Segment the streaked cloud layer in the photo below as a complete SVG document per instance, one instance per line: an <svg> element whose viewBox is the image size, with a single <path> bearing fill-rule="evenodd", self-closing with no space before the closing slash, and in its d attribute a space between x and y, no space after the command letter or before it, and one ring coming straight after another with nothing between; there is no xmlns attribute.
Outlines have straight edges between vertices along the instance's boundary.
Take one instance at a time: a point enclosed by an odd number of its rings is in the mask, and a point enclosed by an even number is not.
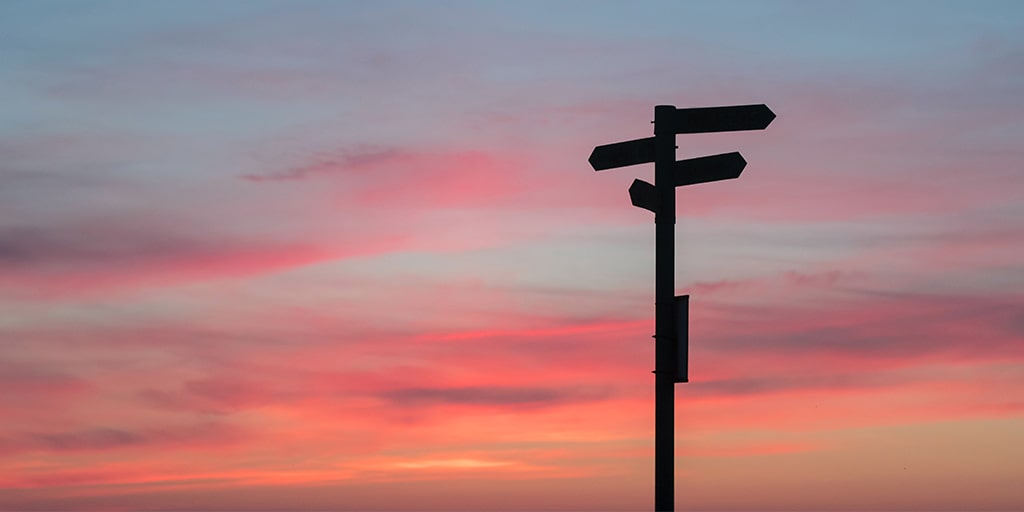
<svg viewBox="0 0 1024 512"><path fill-rule="evenodd" d="M625 190L634 177L652 178L648 166L594 173L585 161L594 145L649 136L653 106L767 103L780 117L764 132L679 136L679 158L740 150L749 163L741 179L679 190L677 290L691 295L691 382L677 387L678 503L685 510L1012 510L1024 507L1017 478L1024 424L1024 168L1024 13L1015 2L769 3L185 2L23 2L0 6L0 389L0 510L639 510L652 504L653 231L650 213L630 206Z"/></svg>

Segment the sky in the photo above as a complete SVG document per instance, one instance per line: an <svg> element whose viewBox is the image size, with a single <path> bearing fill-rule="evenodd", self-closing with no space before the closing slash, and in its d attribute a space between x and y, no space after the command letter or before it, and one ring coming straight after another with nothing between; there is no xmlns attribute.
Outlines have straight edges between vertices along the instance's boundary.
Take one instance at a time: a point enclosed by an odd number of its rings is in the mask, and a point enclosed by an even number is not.
<svg viewBox="0 0 1024 512"><path fill-rule="evenodd" d="M652 136L653 107L767 104L778 116L765 131L677 136L678 159L740 151L748 163L740 179L678 189L676 291L690 296L690 382L676 385L676 504L680 510L996 511L1024 509L1024 127L1024 3L919 1L665 2L26 1L8 0L0 12L0 510L248 511L321 510L650 510L653 506L654 227L651 213L630 205L627 189L634 178L653 180L651 164L594 173L587 161L593 146Z"/></svg>

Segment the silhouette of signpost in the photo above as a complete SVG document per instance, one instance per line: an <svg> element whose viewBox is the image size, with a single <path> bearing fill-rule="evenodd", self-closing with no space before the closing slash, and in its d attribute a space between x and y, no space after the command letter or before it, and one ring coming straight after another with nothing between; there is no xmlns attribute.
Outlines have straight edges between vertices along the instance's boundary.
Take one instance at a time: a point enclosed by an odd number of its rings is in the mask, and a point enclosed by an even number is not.
<svg viewBox="0 0 1024 512"><path fill-rule="evenodd" d="M638 179L628 188L632 205L654 212L656 226L655 259L655 511L674 511L674 383L688 381L688 295L674 296L674 231L676 207L675 187L738 178L747 162L736 152L676 161L675 134L754 130L765 129L776 116L765 104L732 106L678 109L674 106L660 105L655 107L654 136L595 147L588 160L595 171L653 162L655 166L655 185Z"/></svg>

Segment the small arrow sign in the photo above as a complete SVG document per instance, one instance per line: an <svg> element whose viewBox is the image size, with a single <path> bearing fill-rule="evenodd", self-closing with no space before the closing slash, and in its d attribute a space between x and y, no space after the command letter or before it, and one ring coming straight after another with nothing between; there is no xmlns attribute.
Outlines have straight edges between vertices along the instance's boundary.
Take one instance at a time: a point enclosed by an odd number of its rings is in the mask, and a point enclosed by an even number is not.
<svg viewBox="0 0 1024 512"><path fill-rule="evenodd" d="M610 169L645 163L654 162L655 140L653 136L648 138L639 139L604 145L595 147L588 160L595 171Z"/></svg>
<svg viewBox="0 0 1024 512"><path fill-rule="evenodd" d="M633 205L650 211L656 213L657 199L655 186L643 180L635 179L629 189L630 200Z"/></svg>
<svg viewBox="0 0 1024 512"><path fill-rule="evenodd" d="M675 162L674 185L679 186L738 178L747 163L738 152L728 153L683 160Z"/></svg>
<svg viewBox="0 0 1024 512"><path fill-rule="evenodd" d="M776 116L765 104L749 105L697 108L677 109L672 119L673 129L678 134L752 130L760 130L766 128Z"/></svg>

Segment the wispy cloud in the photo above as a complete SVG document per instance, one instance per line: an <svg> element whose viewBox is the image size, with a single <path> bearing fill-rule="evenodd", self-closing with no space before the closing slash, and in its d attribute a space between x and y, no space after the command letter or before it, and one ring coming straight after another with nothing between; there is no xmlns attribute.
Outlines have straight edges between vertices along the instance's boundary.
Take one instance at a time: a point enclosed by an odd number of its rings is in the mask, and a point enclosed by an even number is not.
<svg viewBox="0 0 1024 512"><path fill-rule="evenodd" d="M337 174L347 174L363 172L373 172L374 168L394 166L401 167L408 166L410 155L405 151L398 148L358 147L326 155L321 155L319 160L310 164L265 174L251 174L241 175L242 179L255 182L276 181L293 181Z"/></svg>
<svg viewBox="0 0 1024 512"><path fill-rule="evenodd" d="M182 426L161 426L138 429L131 429L111 427L88 427L75 430L34 432L25 432L12 434L5 440L4 444L19 452L48 452L52 453L77 452L112 452L126 450L176 449L181 450L213 448L221 449L226 446L245 442L244 430L229 424L209 422Z"/></svg>
<svg viewBox="0 0 1024 512"><path fill-rule="evenodd" d="M598 400L608 397L609 391L605 389L525 388L505 387L463 387L461 388L407 388L384 391L382 396L400 406L435 405L505 406L511 407L552 406L571 401L581 401Z"/></svg>

